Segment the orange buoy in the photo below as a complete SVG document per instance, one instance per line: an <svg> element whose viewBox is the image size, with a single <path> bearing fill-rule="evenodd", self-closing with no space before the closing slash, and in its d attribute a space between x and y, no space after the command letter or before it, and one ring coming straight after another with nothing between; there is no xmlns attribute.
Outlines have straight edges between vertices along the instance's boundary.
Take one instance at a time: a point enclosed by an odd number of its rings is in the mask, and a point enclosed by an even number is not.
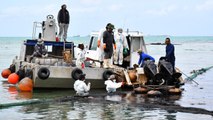
<svg viewBox="0 0 213 120"><path fill-rule="evenodd" d="M8 78L8 77L11 73L10 69L4 69L1 74L3 78Z"/></svg>
<svg viewBox="0 0 213 120"><path fill-rule="evenodd" d="M33 89L33 84L32 79L31 79L27 77L24 78L19 82L17 86L20 91L29 92L31 92Z"/></svg>
<svg viewBox="0 0 213 120"><path fill-rule="evenodd" d="M149 97L160 96L163 94L159 91L157 90L151 90L147 92L147 94Z"/></svg>
<svg viewBox="0 0 213 120"><path fill-rule="evenodd" d="M181 92L182 92L180 88L171 88L170 90L169 88L169 93L172 94L181 94Z"/></svg>
<svg viewBox="0 0 213 120"><path fill-rule="evenodd" d="M15 84L18 83L19 79L19 76L15 73L11 73L13 74L10 74L8 78L8 82L11 84Z"/></svg>
<svg viewBox="0 0 213 120"><path fill-rule="evenodd" d="M144 87L138 87L134 89L134 92L137 94L143 94L148 92L148 89Z"/></svg>

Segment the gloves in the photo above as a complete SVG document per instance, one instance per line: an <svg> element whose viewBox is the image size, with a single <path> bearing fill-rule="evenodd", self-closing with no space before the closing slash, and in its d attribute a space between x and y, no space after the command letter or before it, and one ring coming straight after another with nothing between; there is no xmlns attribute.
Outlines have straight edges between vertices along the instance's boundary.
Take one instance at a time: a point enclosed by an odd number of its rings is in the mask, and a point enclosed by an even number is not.
<svg viewBox="0 0 213 120"><path fill-rule="evenodd" d="M106 49L106 43L103 44L103 49Z"/></svg>
<svg viewBox="0 0 213 120"><path fill-rule="evenodd" d="M101 42L102 41L98 40L97 45L97 47L100 47Z"/></svg>
<svg viewBox="0 0 213 120"><path fill-rule="evenodd" d="M116 44L114 44L114 49L116 49Z"/></svg>

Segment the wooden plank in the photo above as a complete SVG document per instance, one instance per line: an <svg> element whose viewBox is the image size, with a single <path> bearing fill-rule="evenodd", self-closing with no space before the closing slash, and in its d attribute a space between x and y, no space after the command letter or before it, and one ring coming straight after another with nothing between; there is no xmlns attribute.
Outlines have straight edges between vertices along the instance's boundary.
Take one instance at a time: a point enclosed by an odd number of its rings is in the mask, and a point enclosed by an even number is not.
<svg viewBox="0 0 213 120"><path fill-rule="evenodd" d="M132 85L131 81L128 74L126 70L124 70L124 74L128 85Z"/></svg>

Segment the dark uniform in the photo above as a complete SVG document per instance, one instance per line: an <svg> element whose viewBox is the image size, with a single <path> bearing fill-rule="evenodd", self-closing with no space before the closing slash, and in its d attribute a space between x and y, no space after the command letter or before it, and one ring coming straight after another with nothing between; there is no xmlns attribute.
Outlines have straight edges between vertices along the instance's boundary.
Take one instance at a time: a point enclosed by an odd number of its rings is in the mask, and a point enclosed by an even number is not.
<svg viewBox="0 0 213 120"><path fill-rule="evenodd" d="M173 67L174 69L175 67L175 54L174 53L175 49L173 44L168 44L166 47L166 57L167 61L171 63Z"/></svg>
<svg viewBox="0 0 213 120"><path fill-rule="evenodd" d="M105 47L104 52L105 56L104 54L104 59L110 59L112 57L113 51L113 44L115 44L114 35L114 33L113 32L105 31L103 34L103 43L106 44L106 49Z"/></svg>
<svg viewBox="0 0 213 120"><path fill-rule="evenodd" d="M58 14L58 23L60 23L69 24L70 20L70 18L68 10L64 9L66 10L61 9Z"/></svg>

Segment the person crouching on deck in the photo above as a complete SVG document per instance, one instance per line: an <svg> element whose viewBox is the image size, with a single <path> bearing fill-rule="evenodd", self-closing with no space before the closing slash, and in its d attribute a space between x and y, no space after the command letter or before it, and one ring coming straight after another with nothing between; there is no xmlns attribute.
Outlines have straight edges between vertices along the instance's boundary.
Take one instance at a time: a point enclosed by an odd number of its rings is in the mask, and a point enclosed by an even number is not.
<svg viewBox="0 0 213 120"><path fill-rule="evenodd" d="M34 48L34 51L30 58L30 63L34 56L35 57L47 57L48 55L48 53L45 47L44 43L42 39L38 39L36 44Z"/></svg>
<svg viewBox="0 0 213 120"><path fill-rule="evenodd" d="M85 82L85 76L87 75L83 74L82 74L79 76L79 80L76 80L74 84L74 90L76 91L76 95L81 96L88 96L89 94L89 92L91 84L90 81L87 86Z"/></svg>
<svg viewBox="0 0 213 120"><path fill-rule="evenodd" d="M138 64L141 68L142 67L144 66L144 62L147 60L151 60L151 61L155 62L155 59L151 56L147 54L145 54L140 48L137 53L138 53L140 57L139 58Z"/></svg>

